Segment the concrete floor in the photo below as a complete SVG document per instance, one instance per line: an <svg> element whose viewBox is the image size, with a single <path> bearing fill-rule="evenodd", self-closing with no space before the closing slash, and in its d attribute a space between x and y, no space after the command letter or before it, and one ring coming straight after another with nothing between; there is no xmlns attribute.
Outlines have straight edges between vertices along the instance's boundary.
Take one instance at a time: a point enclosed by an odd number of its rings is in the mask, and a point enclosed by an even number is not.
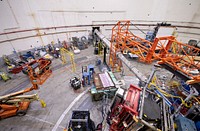
<svg viewBox="0 0 200 131"><path fill-rule="evenodd" d="M38 93L40 98L46 102L47 106L44 108L42 108L39 101L35 101L31 103L26 115L21 117L17 116L12 117L4 119L0 121L0 131L9 131L13 130L18 131L40 131L38 130L47 131L51 130L56 131L62 131L67 125L71 117L71 111L74 109L86 109L90 110L92 120L94 121L96 125L102 121L100 109L102 105L102 101L96 102L92 102L90 94L88 91L90 87L84 88L79 89L81 90L74 91L71 87L69 83L69 79L75 76L81 77L81 67L85 65L91 64L95 64L95 60L100 56L93 56L93 48L91 45L88 49L82 50L80 54L75 55L76 69L76 73L73 73L71 68L70 61L66 65L62 65L60 59L54 59L52 65L53 74L51 76L43 85L41 85L39 90L35 90L28 93L31 94ZM12 76L12 80L6 82L0 81L0 95L4 95L13 92L21 90L31 86L31 85L27 76L21 73ZM151 71L152 65L146 65L133 60L131 60L134 65L143 73L147 76L149 75ZM127 69L124 65L124 70L125 76L135 76ZM120 73L115 73L118 79L122 79ZM166 71L161 71L161 75L162 73L166 74ZM170 74L166 76L172 76Z"/></svg>

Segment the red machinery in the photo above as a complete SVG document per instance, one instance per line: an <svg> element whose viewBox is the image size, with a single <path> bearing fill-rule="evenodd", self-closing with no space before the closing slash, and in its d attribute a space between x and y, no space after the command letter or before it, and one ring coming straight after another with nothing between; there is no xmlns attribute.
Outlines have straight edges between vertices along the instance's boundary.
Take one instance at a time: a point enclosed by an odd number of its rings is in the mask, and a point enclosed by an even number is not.
<svg viewBox="0 0 200 131"><path fill-rule="evenodd" d="M52 72L50 68L51 61L43 59L40 59L30 63L27 67L28 74L32 84L32 87L24 89L24 90L12 93L7 95L1 96L0 97L0 119L3 119L8 117L17 115L22 116L20 115L25 115L30 103L31 102L35 100L39 100L37 94L29 95L22 95L25 93L29 92L33 90L37 90L39 85L43 84L47 78L51 75Z"/></svg>
<svg viewBox="0 0 200 131"><path fill-rule="evenodd" d="M111 117L112 123L110 127L110 130L113 131L120 131L129 126L133 121L133 117L138 116L138 108L140 96L141 88L135 87L137 86L130 85L130 89L129 87L128 92L125 101L118 103L114 103L116 104L112 106L115 107L112 109L110 119Z"/></svg>
<svg viewBox="0 0 200 131"><path fill-rule="evenodd" d="M28 66L30 66L34 64L34 63L38 63L43 62L43 63L40 64L43 66L45 65L44 62L48 62L50 65L51 63L51 61L43 58L39 58L41 59L34 60L30 62L27 63L23 63L9 70L9 72L14 73L12 74L16 74L22 71L24 74L28 74L27 73Z"/></svg>
<svg viewBox="0 0 200 131"><path fill-rule="evenodd" d="M51 61L50 60L46 60L46 59L41 58L28 64L27 67L28 74L30 79L33 84L37 84L42 85L46 80L52 73L52 70L50 68Z"/></svg>

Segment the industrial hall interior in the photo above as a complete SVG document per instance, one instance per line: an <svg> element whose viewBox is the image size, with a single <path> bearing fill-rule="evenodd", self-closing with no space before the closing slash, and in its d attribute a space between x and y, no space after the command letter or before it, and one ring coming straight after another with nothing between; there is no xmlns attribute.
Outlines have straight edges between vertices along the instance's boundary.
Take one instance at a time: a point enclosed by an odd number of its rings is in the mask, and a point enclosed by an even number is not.
<svg viewBox="0 0 200 131"><path fill-rule="evenodd" d="M200 0L0 0L0 131L200 131Z"/></svg>

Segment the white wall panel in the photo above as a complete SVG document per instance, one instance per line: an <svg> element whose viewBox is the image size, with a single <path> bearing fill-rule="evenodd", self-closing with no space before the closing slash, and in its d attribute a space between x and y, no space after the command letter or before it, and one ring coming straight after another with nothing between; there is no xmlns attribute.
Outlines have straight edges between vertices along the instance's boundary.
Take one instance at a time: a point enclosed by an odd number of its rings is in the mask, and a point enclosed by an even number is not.
<svg viewBox="0 0 200 131"><path fill-rule="evenodd" d="M60 26L83 25L87 24L108 23L112 23L112 21L124 20L125 19L135 20L154 21L154 20L161 21L196 22L200 22L200 0L132 0L84 0L47 0L49 1L41 0L4 0L0 2L0 33L20 30L24 30L28 29L49 27ZM22 40L17 40L11 42L15 48L21 50L25 49L29 49L32 44L36 46L49 44L52 40L56 42L59 37L60 41L66 40L74 36L80 37L84 35L88 35L88 30L93 29L90 27L83 27L81 28L54 29L35 31L35 30L28 32L19 33L0 36L0 41L30 36L33 36L37 34L41 35L51 33L51 35L32 37ZM200 39L199 30L189 29L185 29L181 28L180 31L179 38L178 39L185 42L192 38ZM12 48L8 50L11 46L10 43L0 43L1 51L3 48L7 49L8 53L12 52ZM103 27L102 31L109 39L111 34L111 30L107 30L112 27ZM181 25L196 26L200 26L200 24L182 23L178 23ZM133 30L136 34L143 37L145 35L138 31ZM72 32L64 33L70 31L81 31L81 32ZM188 32L191 34L185 34L182 32ZM59 32L65 32L60 34L55 34ZM87 30L83 33L82 30ZM2 54L0 51L0 57ZM6 51L4 49L3 53ZM193 32L194 34L190 33Z"/></svg>
<svg viewBox="0 0 200 131"><path fill-rule="evenodd" d="M0 25L1 23L0 28L0 32L3 32L4 29L10 28L14 28L18 27L16 20L10 7L8 1L4 0L5 1L0 1Z"/></svg>
<svg viewBox="0 0 200 131"><path fill-rule="evenodd" d="M6 0L9 1L11 7L15 16L15 18L17 22L19 28L22 29L29 29L33 27L33 24L32 19L30 19L32 11L31 13L31 11L26 1L27 0L21 1L17 1L17 2L14 0Z"/></svg>
<svg viewBox="0 0 200 131"><path fill-rule="evenodd" d="M200 1L198 0L179 0L173 1L169 0L171 1L169 2L166 14L165 19L176 21L184 21L189 22L187 21L192 21L193 18L196 13L197 13L200 6ZM196 21L196 22L200 22L198 21L200 20Z"/></svg>
<svg viewBox="0 0 200 131"><path fill-rule="evenodd" d="M0 56L5 55L12 54L14 50L10 42L6 42L4 43L0 43Z"/></svg>
<svg viewBox="0 0 200 131"><path fill-rule="evenodd" d="M64 17L63 12L51 12L52 14L53 25L56 26L64 26L65 25L65 21Z"/></svg>
<svg viewBox="0 0 200 131"><path fill-rule="evenodd" d="M80 21L78 19L78 14L75 12L64 12L64 20L66 25L76 25L80 24Z"/></svg>
<svg viewBox="0 0 200 131"><path fill-rule="evenodd" d="M52 15L52 13L48 11L38 11L37 13L39 20L38 20L40 24L41 27L50 27L54 26Z"/></svg>
<svg viewBox="0 0 200 131"><path fill-rule="evenodd" d="M8 39L6 35L0 35L0 41L4 41ZM1 48L1 44L0 42L0 46Z"/></svg>

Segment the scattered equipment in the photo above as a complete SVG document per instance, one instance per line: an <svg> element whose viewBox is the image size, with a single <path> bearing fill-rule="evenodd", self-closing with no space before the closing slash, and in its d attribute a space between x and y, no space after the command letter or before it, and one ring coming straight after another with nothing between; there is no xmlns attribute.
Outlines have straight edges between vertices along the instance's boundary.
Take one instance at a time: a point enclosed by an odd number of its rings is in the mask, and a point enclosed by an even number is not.
<svg viewBox="0 0 200 131"><path fill-rule="evenodd" d="M70 83L73 88L73 89L77 90L77 89L81 88L81 82L79 78L75 77L71 79L70 78Z"/></svg>
<svg viewBox="0 0 200 131"><path fill-rule="evenodd" d="M91 64L87 66L82 66L82 82L83 86L86 86L91 84L91 79L93 79L94 69L94 65Z"/></svg>
<svg viewBox="0 0 200 131"><path fill-rule="evenodd" d="M19 53L19 55L20 59L26 62L30 62L32 60L30 59L35 59L35 58L32 52L30 51L29 51L24 54Z"/></svg>
<svg viewBox="0 0 200 131"><path fill-rule="evenodd" d="M80 39L80 41L78 37L72 37L73 42L72 40L72 42L74 47L78 47L78 49L83 50L87 48L88 46L87 38L84 36L83 35Z"/></svg>
<svg viewBox="0 0 200 131"><path fill-rule="evenodd" d="M24 66L23 67L22 71L24 74L28 74L29 71L33 76L40 75L44 73L50 72L51 74L50 66L51 62L52 61L47 59L41 58L37 60L35 60L33 61Z"/></svg>
<svg viewBox="0 0 200 131"><path fill-rule="evenodd" d="M109 117L107 118L111 120L110 124L111 130L122 130L122 129L130 131L131 130L147 129L152 130L160 130L162 126L164 128L166 128L162 130L173 130L173 120L169 119L168 119L170 115L171 112L165 111L164 107L165 108L168 108L163 106L164 111L161 116L159 116L155 119L151 117L150 118L145 116L145 112L144 107L146 104L143 103L147 102L145 98L149 93L151 93L155 96L155 93L148 90L147 89L147 88L153 77L156 70L154 68L152 71L149 78L147 80L147 77L143 75L140 71L125 58L121 52L122 50L117 51L113 45L106 39L104 35L103 35L97 30L95 30L95 32L100 39L106 44L109 49L110 47L110 57L115 57L114 59L110 59L110 63L111 67L116 65L115 64L121 65L123 63L122 62L129 68L131 72L133 72L140 81L140 86L143 87L141 92L140 88L134 88L137 86L130 87L127 93L127 89L123 89L119 88L117 92L122 91L119 96L121 96L118 101L118 98L117 100L118 102L114 102L114 103L111 107L111 114L107 116ZM155 103L156 106L159 106L155 102L151 100L151 101L147 103ZM163 101L162 99L163 105L165 105L164 99ZM157 113L158 115L160 111L158 109ZM116 61L112 65L113 60ZM156 119L160 117L159 121ZM134 107L138 107L137 109ZM164 124L167 123L168 125ZM125 95L128 94L130 95ZM138 98L139 95L139 100Z"/></svg>
<svg viewBox="0 0 200 131"><path fill-rule="evenodd" d="M171 68L169 71L178 73L187 83L192 85L196 87L198 91L199 90L200 90L199 86L200 78L200 73L198 70L200 69L199 58L198 54L199 56L200 49L195 47L188 44L185 44L176 40L177 39L173 36L168 36L155 38L156 30L154 34L151 35L153 36L149 41L139 37L133 34L129 29L131 25L131 21L119 21L112 29L112 33L111 42L104 40L107 38L103 38L101 34L96 30L97 35L107 44L108 42L110 45L110 57L109 61L111 66L113 70L122 67L122 62L124 61L117 58L120 58L120 52L122 52L125 50L129 50L132 54L136 54L139 58L139 60L143 62L150 63L155 60L160 60L159 64L160 64L166 68L166 69ZM160 25L163 26L161 25L171 26L169 25L164 23ZM173 48L174 43L176 46L176 48Z"/></svg>
<svg viewBox="0 0 200 131"><path fill-rule="evenodd" d="M22 68L23 64L24 66L26 62L23 61L19 59L10 58L9 56L5 55L3 55L3 59L6 66L7 64L7 71L10 73L16 74L20 72L21 72Z"/></svg>
<svg viewBox="0 0 200 131"><path fill-rule="evenodd" d="M25 115L29 106L29 105L32 101L39 100L39 98L37 94L29 95L25 95L23 94L33 90L37 90L39 89L38 85L42 85L51 74L52 72L49 66L50 66L51 61L42 59L40 59L36 61L38 62L32 63L32 64L27 66L27 70L30 80L32 84L32 87L16 92L12 93L2 96L0 96L0 119L2 119L13 116L17 115L20 116ZM47 106L46 105L42 100L40 101L43 107Z"/></svg>
<svg viewBox="0 0 200 131"><path fill-rule="evenodd" d="M59 58L60 56L59 52L59 48L56 48L53 44L49 44L48 46L47 44L47 49L48 53L49 53L55 58Z"/></svg>

